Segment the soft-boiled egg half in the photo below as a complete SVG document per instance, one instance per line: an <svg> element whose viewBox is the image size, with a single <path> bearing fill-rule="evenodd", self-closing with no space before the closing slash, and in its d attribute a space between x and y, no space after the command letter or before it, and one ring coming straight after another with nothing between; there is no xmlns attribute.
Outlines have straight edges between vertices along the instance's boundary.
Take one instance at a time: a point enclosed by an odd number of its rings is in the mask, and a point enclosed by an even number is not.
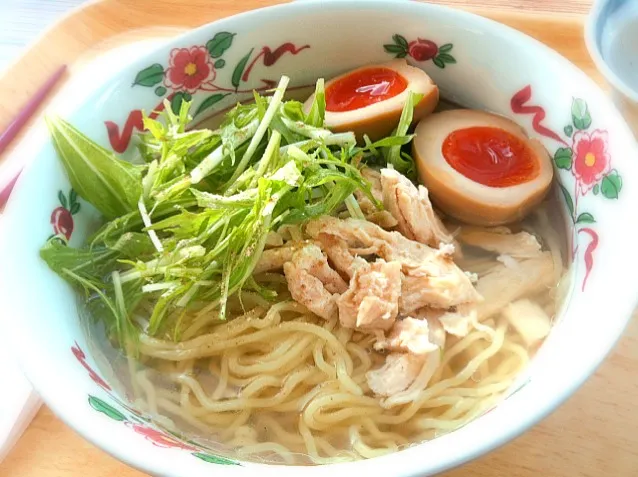
<svg viewBox="0 0 638 477"><path fill-rule="evenodd" d="M467 223L484 226L505 224L520 220L543 200L551 185L553 176L553 168L548 152L537 140L528 138L523 129L512 121L504 117L480 111L459 109L435 113L421 120L415 129L412 151L420 178L429 191L431 198L440 209L450 216Z"/></svg>
<svg viewBox="0 0 638 477"><path fill-rule="evenodd" d="M353 131L361 142L364 134L374 141L390 135L398 123L409 92L423 94L423 97L414 108L413 121L414 123L433 111L438 103L439 95L438 88L423 70L408 65L405 59L396 59L387 63L363 66L332 79L325 84L326 107L325 118L325 126L335 132ZM314 99L314 94L305 102L304 109L309 111Z"/></svg>

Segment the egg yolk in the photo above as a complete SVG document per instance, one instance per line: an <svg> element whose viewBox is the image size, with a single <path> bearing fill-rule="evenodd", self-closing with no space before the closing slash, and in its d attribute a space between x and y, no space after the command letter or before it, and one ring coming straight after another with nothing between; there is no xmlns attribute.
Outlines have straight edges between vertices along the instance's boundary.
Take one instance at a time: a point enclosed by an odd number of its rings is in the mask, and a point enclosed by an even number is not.
<svg viewBox="0 0 638 477"><path fill-rule="evenodd" d="M332 112L340 112L356 110L393 97L404 91L407 87L408 83L406 79L393 69L381 67L374 67L357 71L334 82L326 89L326 110Z"/></svg>
<svg viewBox="0 0 638 477"><path fill-rule="evenodd" d="M442 146L442 155L452 168L469 179L486 186L498 188L518 185L532 180L538 176L540 169L536 156L524 140L502 129L491 127L472 127L453 131L444 139Z"/></svg>

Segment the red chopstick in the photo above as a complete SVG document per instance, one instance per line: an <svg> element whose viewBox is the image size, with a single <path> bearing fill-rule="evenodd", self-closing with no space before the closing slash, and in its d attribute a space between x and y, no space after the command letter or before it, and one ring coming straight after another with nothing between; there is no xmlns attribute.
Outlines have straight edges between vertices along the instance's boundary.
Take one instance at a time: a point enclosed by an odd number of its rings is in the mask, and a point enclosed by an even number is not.
<svg viewBox="0 0 638 477"><path fill-rule="evenodd" d="M18 134L27 122L33 115L51 90L63 75L66 69L66 65L62 65L56 70L38 90L8 126L4 132L0 133L0 154L4 151ZM14 178L0 191L0 207L4 206L20 173L19 171Z"/></svg>

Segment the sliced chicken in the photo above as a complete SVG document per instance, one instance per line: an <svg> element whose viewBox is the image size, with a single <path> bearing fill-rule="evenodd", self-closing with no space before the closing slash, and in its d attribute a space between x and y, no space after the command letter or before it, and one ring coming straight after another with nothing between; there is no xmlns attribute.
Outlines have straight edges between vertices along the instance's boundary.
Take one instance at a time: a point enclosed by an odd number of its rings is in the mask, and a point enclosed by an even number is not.
<svg viewBox="0 0 638 477"><path fill-rule="evenodd" d="M418 242L408 239L398 232L386 231L377 225L364 220L352 219L353 218L343 220L328 216L324 216L308 223L306 227L306 233L314 239L321 234L336 236L345 242L350 250L362 254L375 254L389 261L399 260L403 263L412 264L416 266L432 256L437 255L436 250Z"/></svg>
<svg viewBox="0 0 638 477"><path fill-rule="evenodd" d="M386 357L385 364L379 368L366 373L367 382L370 388L376 395L385 396L392 396L407 389L416 379L427 360L428 355L418 355L406 353L391 353Z"/></svg>
<svg viewBox="0 0 638 477"><path fill-rule="evenodd" d="M326 255L322 251L319 246L313 243L308 243L294 252L292 256L292 260L296 266L302 268L322 282L327 290L332 293L344 293L348 288L348 286L342 277L334 270L329 266Z"/></svg>
<svg viewBox="0 0 638 477"><path fill-rule="evenodd" d="M348 286L338 273L329 267L327 259L316 244L307 244L293 252L291 259L283 265L284 272L292 298L299 303L305 306L312 312L325 319L331 319L337 315L337 302L338 294L345 291Z"/></svg>
<svg viewBox="0 0 638 477"><path fill-rule="evenodd" d="M349 288L338 300L339 319L342 326L362 330L387 330L392 327L397 316L399 296L401 292L401 265L397 262L386 262L382 259L372 263L367 263L356 270L350 282Z"/></svg>
<svg viewBox="0 0 638 477"><path fill-rule="evenodd" d="M437 248L440 243L451 243L453 238L434 211L428 196L428 190L422 186L417 187L408 179L393 169L381 169L381 184L384 207L394 216L398 223L398 230L408 238Z"/></svg>
<svg viewBox="0 0 638 477"><path fill-rule="evenodd" d="M346 242L338 237L327 234L319 234L316 238L322 249L327 255L330 261L337 271L343 275L351 278L356 269L367 264L363 258L355 256L349 249Z"/></svg>
<svg viewBox="0 0 638 477"><path fill-rule="evenodd" d="M283 236L279 232L271 231L267 234L265 246L269 248L274 247L279 247L283 246L284 242Z"/></svg>
<svg viewBox="0 0 638 477"><path fill-rule="evenodd" d="M445 332L455 336L462 337L466 336L478 320L477 303L466 303L451 308L447 310L433 309L432 308L419 310L431 323L434 319L439 322Z"/></svg>
<svg viewBox="0 0 638 477"><path fill-rule="evenodd" d="M430 322L426 319L407 317L396 321L394 325L385 338L376 342L373 347L377 350L387 350L422 355L438 350L444 343L445 332L442 339L437 329L438 322L434 320ZM434 327L430 327L430 323L434 323ZM442 330L439 324L438 328Z"/></svg>
<svg viewBox="0 0 638 477"><path fill-rule="evenodd" d="M355 191L355 197L366 219L376 224L385 229L390 229L397 226L397 221L389 211L377 208L375 204L360 190ZM374 169L365 166L361 171L362 176L370 183L372 195L377 199L379 203L383 203L383 198L381 184L381 177L379 172Z"/></svg>
<svg viewBox="0 0 638 477"><path fill-rule="evenodd" d="M522 231L514 234L506 227L487 228L473 227L463 227L457 237L461 242L471 246L477 247L491 252L516 258L529 258L538 255L541 250L541 246L536 237L528 232Z"/></svg>
<svg viewBox="0 0 638 477"><path fill-rule="evenodd" d="M522 299L507 305L503 311L504 316L519 334L527 346L532 346L538 343L547 336L551 328L551 319L541 306L537 303L527 299Z"/></svg>
<svg viewBox="0 0 638 477"><path fill-rule="evenodd" d="M284 264L292 259L293 253L297 247L293 245L286 245L286 246L264 250L253 272L255 274L276 270L281 270Z"/></svg>
<svg viewBox="0 0 638 477"><path fill-rule="evenodd" d="M479 302L483 299L472 283L471 278L452 262L430 260L416 267L407 265L403 266L403 276L401 296L399 301L400 313L404 315L408 315L423 307L429 307L446 309L463 304Z"/></svg>
<svg viewBox="0 0 638 477"><path fill-rule="evenodd" d="M554 263L550 252L540 252L536 257L518 261L518 267L509 267L503 264L496 265L488 272L479 278L476 288L479 293L484 297L484 301L478 304L478 319L481 321L500 311L507 305L517 300L540 292L552 286L554 278Z"/></svg>
<svg viewBox="0 0 638 477"><path fill-rule="evenodd" d="M322 217L309 223L306 227L306 232L313 238L321 234L331 235L344 241L351 251L377 255L388 261L401 261L403 276L400 306L401 315L408 315L425 306L440 308L447 308L460 304L481 300L469 278L452 260L449 256L421 243L408 239L398 232L388 232L376 225L365 221L353 219L340 220L332 217Z"/></svg>
<svg viewBox="0 0 638 477"><path fill-rule="evenodd" d="M336 301L339 295L333 295L325 289L322 282L302 268L298 267L292 262L287 262L284 266L284 272L292 298L297 302L305 306L312 312L328 321L337 315L337 305Z"/></svg>

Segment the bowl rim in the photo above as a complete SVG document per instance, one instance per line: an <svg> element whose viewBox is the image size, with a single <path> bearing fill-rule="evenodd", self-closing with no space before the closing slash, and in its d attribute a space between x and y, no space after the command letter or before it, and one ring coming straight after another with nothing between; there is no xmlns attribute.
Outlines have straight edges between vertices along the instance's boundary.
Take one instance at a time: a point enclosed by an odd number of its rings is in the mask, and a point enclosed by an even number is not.
<svg viewBox="0 0 638 477"><path fill-rule="evenodd" d="M499 406L502 412L480 417L483 422L489 421L497 427L488 438L470 447L461 455L448 456L424 469L423 464L419 462L420 445L384 456L356 462L304 468L304 473L315 475L325 475L326 469L344 471L350 469L375 475L381 474L382 470L390 475L417 476L424 472L437 473L465 463L498 447L524 432L554 410L578 389L607 356L623 333L619 332L596 350L589 358L588 365L579 368L579 373L559 388L556 395L532 403L519 399L525 390ZM154 475L182 475L179 469L164 466L150 458L141 458L133 449L123 448L114 437L98 436L94 431L93 421L81 422L47 390L38 386L36 363L25 354L18 353L18 358L26 374L49 407L68 425L74 429L87 440L120 460ZM453 17L461 23L471 23L487 30L491 30L529 46L547 58L559 63L566 73L580 78L589 88L599 92L602 101L604 94L588 76L567 59L537 40L510 27L472 13L444 6L405 1L413 8L426 12L435 12ZM180 42L207 29L220 27L223 23L262 15L267 12L273 14L283 11L292 13L314 7L352 8L363 4L396 7L396 0L305 0L301 2L276 5L246 12L209 23L173 38L168 43ZM261 465L258 470L266 475L289 476L297 475L297 467L277 465ZM493 416L506 416L504 409L514 407L522 416L518 415L516 424L498 428L499 421ZM634 293L633 300L618 307L618 316L625 316L623 330L629 321L638 300ZM634 139L631 132L613 104L605 98L606 103L615 113L619 124L623 130L617 132L621 136ZM16 184L16 191L20 190L30 169L38 163L37 156L27 167ZM257 466L251 463L251 467L224 469L228 474L254 470ZM447 442L450 436L458 436L458 431L438 438L434 441ZM18 208L17 201L10 199L6 211ZM149 56L166 47L165 43L150 50ZM144 60L143 57L124 67L129 68ZM119 76L119 71L114 73L113 78ZM401 460L400 467L395 466Z"/></svg>
<svg viewBox="0 0 638 477"><path fill-rule="evenodd" d="M605 28L605 24L608 20L607 11L610 7L610 2L600 0L596 0L586 19L584 29L584 33L586 47L596 67L610 84L614 88L632 101L638 103L638 90L634 89L613 70L605 60L602 55L601 46L597 33L597 27L600 26L601 30Z"/></svg>

